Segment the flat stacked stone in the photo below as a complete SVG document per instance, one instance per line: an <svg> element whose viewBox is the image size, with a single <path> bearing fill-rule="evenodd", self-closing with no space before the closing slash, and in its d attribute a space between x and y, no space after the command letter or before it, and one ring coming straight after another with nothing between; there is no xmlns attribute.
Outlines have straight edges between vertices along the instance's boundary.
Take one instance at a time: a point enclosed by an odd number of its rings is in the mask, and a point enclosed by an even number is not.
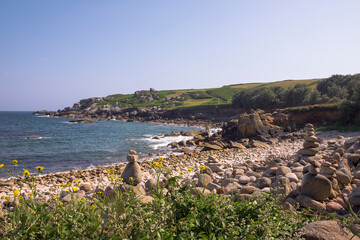
<svg viewBox="0 0 360 240"><path fill-rule="evenodd" d="M336 171L337 171L334 165L329 162L325 162L321 165L320 170L320 174L330 179L335 178L336 176Z"/></svg>
<svg viewBox="0 0 360 240"><path fill-rule="evenodd" d="M205 166L209 167L211 170L212 171L216 173L219 173L225 171L221 168L222 164L222 163L217 160L216 159L214 156L210 156L207 163L205 163Z"/></svg>
<svg viewBox="0 0 360 240"><path fill-rule="evenodd" d="M320 146L318 142L317 143L318 139L315 135L315 132L312 124L308 123L305 128L306 134L306 135L304 138L305 142L303 144L303 149L299 150L298 153L301 156L315 156L318 152L319 151L318 147Z"/></svg>

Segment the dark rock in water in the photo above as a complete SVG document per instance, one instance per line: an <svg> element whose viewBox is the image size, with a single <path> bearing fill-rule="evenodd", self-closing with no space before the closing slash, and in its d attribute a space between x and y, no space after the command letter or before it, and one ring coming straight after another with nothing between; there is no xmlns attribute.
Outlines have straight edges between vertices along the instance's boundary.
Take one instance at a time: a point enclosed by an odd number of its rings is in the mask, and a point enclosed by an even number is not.
<svg viewBox="0 0 360 240"><path fill-rule="evenodd" d="M309 173L305 174L302 180L301 193L315 200L322 201L326 199L330 196L332 188L331 182L325 177L321 175L313 175Z"/></svg>
<svg viewBox="0 0 360 240"><path fill-rule="evenodd" d="M37 136L29 136L31 137L26 137L26 139L31 139L29 140L34 139L40 139L43 137Z"/></svg>
<svg viewBox="0 0 360 240"><path fill-rule="evenodd" d="M327 220L328 221L318 221L310 223L301 228L297 230L296 229L296 233L300 234L301 237L306 240L350 240L348 239L359 240L360 238L356 236L348 229L339 225L339 223L335 221L331 221Z"/></svg>
<svg viewBox="0 0 360 240"><path fill-rule="evenodd" d="M74 120L70 120L69 122L74 123L93 123L93 121L92 120L84 119L72 119Z"/></svg>

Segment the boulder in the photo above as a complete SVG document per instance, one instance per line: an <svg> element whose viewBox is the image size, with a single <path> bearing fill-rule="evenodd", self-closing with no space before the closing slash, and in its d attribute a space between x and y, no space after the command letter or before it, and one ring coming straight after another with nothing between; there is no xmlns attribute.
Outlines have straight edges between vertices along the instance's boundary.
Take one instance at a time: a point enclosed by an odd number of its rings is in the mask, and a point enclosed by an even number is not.
<svg viewBox="0 0 360 240"><path fill-rule="evenodd" d="M336 172L336 177L338 181L344 185L348 185L351 182L352 178L351 173L347 170L344 168L342 168L337 171Z"/></svg>
<svg viewBox="0 0 360 240"><path fill-rule="evenodd" d="M303 227L296 230L296 233L300 234L301 237L306 240L348 240L350 239L355 240L359 240L360 238L359 238L353 234L350 230L344 227L340 226L338 222L329 220L325 220L327 221L319 221L313 222L308 224Z"/></svg>
<svg viewBox="0 0 360 240"><path fill-rule="evenodd" d="M272 193L277 195L280 194L286 196L291 192L291 188L289 179L285 177L282 176L276 180L271 186L271 191Z"/></svg>
<svg viewBox="0 0 360 240"><path fill-rule="evenodd" d="M246 176L241 176L239 179L239 183L244 184L246 184L250 182L250 177Z"/></svg>
<svg viewBox="0 0 360 240"><path fill-rule="evenodd" d="M314 211L325 211L326 209L325 205L305 195L304 195L301 194L296 197L296 200L300 205L301 206L305 208L310 209Z"/></svg>
<svg viewBox="0 0 360 240"><path fill-rule="evenodd" d="M306 174L305 174L302 180L301 191L302 194L307 196L310 197L315 200L322 201L326 199L330 196L332 188L331 182L325 177L321 175L313 175L309 173L308 173Z"/></svg>
<svg viewBox="0 0 360 240"><path fill-rule="evenodd" d="M287 173L291 173L291 169L285 166L280 166L276 171L276 175L279 176L279 175L282 176L286 175Z"/></svg>
<svg viewBox="0 0 360 240"><path fill-rule="evenodd" d="M211 181L212 183L212 178L207 174L200 174L198 182L198 187L207 187L207 186Z"/></svg>
<svg viewBox="0 0 360 240"><path fill-rule="evenodd" d="M241 194L251 194L255 192L256 192L260 191L255 187L251 186L245 186L241 188L240 191Z"/></svg>
<svg viewBox="0 0 360 240"><path fill-rule="evenodd" d="M83 191L87 192L91 191L92 187L90 183L84 183L80 186L80 190L85 190Z"/></svg>

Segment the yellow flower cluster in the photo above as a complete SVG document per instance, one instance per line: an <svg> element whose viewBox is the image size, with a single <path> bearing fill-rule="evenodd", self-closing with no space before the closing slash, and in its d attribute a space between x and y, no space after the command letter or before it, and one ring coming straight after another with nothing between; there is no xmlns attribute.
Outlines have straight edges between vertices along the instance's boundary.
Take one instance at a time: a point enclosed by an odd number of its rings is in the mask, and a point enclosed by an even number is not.
<svg viewBox="0 0 360 240"><path fill-rule="evenodd" d="M20 191L19 190L15 190L13 191L14 197L14 198L18 198L20 193Z"/></svg>
<svg viewBox="0 0 360 240"><path fill-rule="evenodd" d="M44 167L40 166L37 166L36 168L40 174L41 172L42 174Z"/></svg>
<svg viewBox="0 0 360 240"><path fill-rule="evenodd" d="M152 162L153 166L158 167L160 167L158 168L162 167L162 162L153 162L153 164Z"/></svg>
<svg viewBox="0 0 360 240"><path fill-rule="evenodd" d="M192 172L192 168L190 167L188 170L188 172Z"/></svg>
<svg viewBox="0 0 360 240"><path fill-rule="evenodd" d="M83 180L76 180L72 183L74 183L74 186L78 187L79 185L82 181Z"/></svg>
<svg viewBox="0 0 360 240"><path fill-rule="evenodd" d="M18 163L18 161L17 160L13 160L12 163L13 165L17 165Z"/></svg>
<svg viewBox="0 0 360 240"><path fill-rule="evenodd" d="M4 167L4 164L0 164L0 169Z"/></svg>
<svg viewBox="0 0 360 240"><path fill-rule="evenodd" d="M113 176L111 174L109 178L111 182L114 182L115 180Z"/></svg>
<svg viewBox="0 0 360 240"><path fill-rule="evenodd" d="M75 192L79 191L79 188L75 187L74 188L73 186L72 191Z"/></svg>
<svg viewBox="0 0 360 240"><path fill-rule="evenodd" d="M200 169L203 171L206 169L205 166L201 166Z"/></svg>
<svg viewBox="0 0 360 240"><path fill-rule="evenodd" d="M23 168L23 173L25 177L29 177L30 174L28 170L24 169Z"/></svg>
<svg viewBox="0 0 360 240"><path fill-rule="evenodd" d="M129 177L129 181L133 181L135 179L133 177Z"/></svg>

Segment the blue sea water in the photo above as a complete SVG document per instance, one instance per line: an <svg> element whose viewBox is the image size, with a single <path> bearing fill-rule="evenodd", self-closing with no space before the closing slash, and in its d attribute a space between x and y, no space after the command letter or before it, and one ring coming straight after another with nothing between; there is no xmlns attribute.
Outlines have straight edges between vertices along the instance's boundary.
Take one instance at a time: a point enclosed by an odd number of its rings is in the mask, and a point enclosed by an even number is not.
<svg viewBox="0 0 360 240"><path fill-rule="evenodd" d="M175 140L179 141L182 139L167 138L156 140L151 138L161 133L164 134L174 131L187 131L197 128L169 124L113 121L96 121L93 123L84 123L80 124L67 122L71 119L61 118L53 118L33 115L32 112L0 112L0 164L4 163L5 165L0 171L0 178L8 178L10 171L13 175L22 174L22 169L27 169L31 172L36 172L35 166L44 166L44 173L51 173L68 171L72 169L85 169L100 166L110 165L116 163L124 162L129 149L134 149L143 157L160 149L166 150L166 145ZM21 163L16 166L10 164L15 159ZM42 139L26 139L32 136L38 136Z"/></svg>

